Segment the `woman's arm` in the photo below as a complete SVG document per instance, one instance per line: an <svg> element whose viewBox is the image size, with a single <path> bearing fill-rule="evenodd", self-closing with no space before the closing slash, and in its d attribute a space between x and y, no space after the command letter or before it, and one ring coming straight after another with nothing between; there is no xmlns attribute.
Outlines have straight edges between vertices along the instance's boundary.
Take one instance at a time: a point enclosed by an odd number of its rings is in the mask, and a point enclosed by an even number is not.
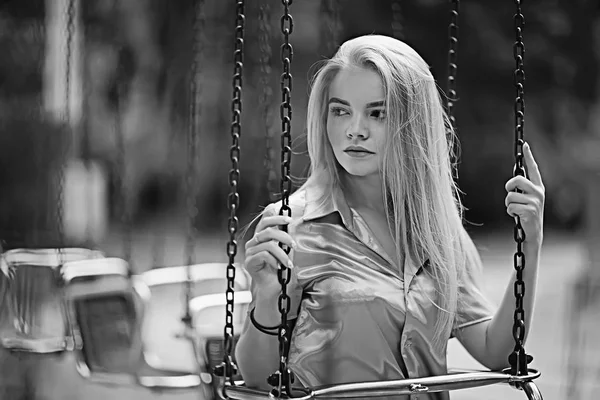
<svg viewBox="0 0 600 400"><path fill-rule="evenodd" d="M236 362L247 387L267 390L272 389L267 383L267 378L279 368L279 351L278 336L268 335L258 330L250 321L250 317L247 317L244 329L236 346ZM256 297L254 316L257 322L262 325L272 327L280 324L280 314L277 308L277 299L270 296L261 296L259 292Z"/></svg>
<svg viewBox="0 0 600 400"><path fill-rule="evenodd" d="M278 299L281 292L281 285L278 280L277 272L280 263L288 266L291 277L287 287L287 293L290 298L291 309L288 315L288 319L295 318L302 292L296 278L291 260L293 252L286 254L278 243L282 243L292 248L296 246L289 233L279 230L279 226L288 224L292 221L290 217L274 214L275 205L270 205L265 210L252 239L246 243L246 250L245 267L252 278L251 289L253 300L249 307L254 308L254 318L258 324L268 327L274 327L279 325L281 321L281 315L278 308ZM278 336L264 333L258 330L252 323L249 315L242 333L238 341L235 352L237 365L247 387L263 389L270 389L266 379L279 368L279 351ZM291 336L291 329L287 329L289 335Z"/></svg>
<svg viewBox="0 0 600 400"><path fill-rule="evenodd" d="M508 214L514 218L518 217L525 235L525 239L523 243L524 263L523 279L525 287L523 305L526 327L525 334L526 336L531 325L535 299L540 256L543 239L543 217L545 197L545 191L540 172L529 146L526 142L523 148L529 179L523 176L517 176L510 179L507 183L505 188L508 193L505 200ZM508 357L514 347L514 340L512 332L515 308L514 287L514 275L506 290L501 305L491 321L463 328L457 336L466 349L479 361L490 369L499 369L509 366Z"/></svg>
<svg viewBox="0 0 600 400"><path fill-rule="evenodd" d="M515 272L506 288L504 296L500 305L492 320L469 326L461 329L457 337L469 353L478 361L486 367L492 370L499 370L509 366L508 357L514 348L513 328L515 305L514 288ZM526 325L525 334L525 341L531 326L536 292L540 253L540 245L524 243L524 250L526 266L523 272L523 279L525 286L523 305Z"/></svg>

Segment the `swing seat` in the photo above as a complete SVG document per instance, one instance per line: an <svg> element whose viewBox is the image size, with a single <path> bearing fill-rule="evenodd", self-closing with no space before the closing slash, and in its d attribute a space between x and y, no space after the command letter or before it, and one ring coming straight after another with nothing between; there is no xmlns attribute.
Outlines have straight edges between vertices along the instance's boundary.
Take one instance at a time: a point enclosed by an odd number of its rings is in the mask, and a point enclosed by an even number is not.
<svg viewBox="0 0 600 400"><path fill-rule="evenodd" d="M149 349L147 359L149 364L158 366L156 359L161 360L160 366L195 371L205 386L212 386L212 367L223 360L222 352L223 332L220 322L224 314L225 297L222 290L226 287L226 263L203 263L189 266L181 266L158 268L141 274L140 278L149 289L151 294L144 320L144 341ZM190 315L192 319L192 331L187 330L181 320L185 313L181 310L181 301L185 299L188 276L188 267L190 275ZM245 291L250 283L249 277L242 268L238 267L234 286L236 291ZM242 306L236 308L235 312L250 300L242 294L239 298L236 292L236 302ZM191 352L190 345L194 348Z"/></svg>
<svg viewBox="0 0 600 400"><path fill-rule="evenodd" d="M3 290L0 294L0 344L5 348L14 351L43 354L60 352L73 349L74 345L63 299L63 289L60 278L61 262L89 259L96 259L104 256L101 252L80 248L64 248L59 255L59 249L16 249L5 252L2 256L4 265L10 270L8 274L0 274Z"/></svg>
<svg viewBox="0 0 600 400"><path fill-rule="evenodd" d="M179 350L182 342L177 340L176 332L163 333L162 329L181 324L181 308L177 299L183 299L187 276L186 267L171 267L152 270L137 276L129 277L128 262L118 258L80 261L65 264L62 275L65 283L65 296L68 304L76 339L77 369L82 376L99 384L138 385L155 390L189 389L201 385L200 376L195 372L198 368L188 345ZM192 286L196 288L196 293L203 292L213 293L222 291L226 264L199 264L191 267ZM191 354L190 368L181 368L181 359L174 368L157 352L163 349L169 354ZM240 273L239 288L247 287L247 277Z"/></svg>
<svg viewBox="0 0 600 400"><path fill-rule="evenodd" d="M483 371L469 372L462 371L456 372L451 371L446 375L412 379L384 381L378 382L361 382L337 385L331 385L308 389L294 389L291 397L284 395L279 398L283 399L292 398L297 400L356 398L372 398L401 395L410 395L415 396L421 394L449 391L472 388L504 383L512 385L523 391L529 400L543 400L542 396L537 386L533 381L541 375L538 371L530 369L527 375L519 376L513 376L504 372ZM272 398L270 392L244 387L243 381L237 381L234 386L226 382L222 388L225 398L239 400L255 400Z"/></svg>
<svg viewBox="0 0 600 400"><path fill-rule="evenodd" d="M142 322L145 309L151 295L150 290L139 277L129 277L129 267L127 262L118 258L107 258L99 260L89 260L66 264L63 273L63 278L66 286L65 295L72 317L77 347L76 365L80 375L96 383L116 385L138 385L156 390L188 389L199 386L198 377L185 372L157 367L152 365L147 361L142 338Z"/></svg>
<svg viewBox="0 0 600 400"><path fill-rule="evenodd" d="M97 382L128 383L135 376L142 350L139 320L143 312L143 303L141 299L147 289L141 285L136 285L129 276L128 263L120 258L106 258L102 259L71 262L64 265L62 275L65 287L64 291L76 343L76 363L78 372L83 376Z"/></svg>

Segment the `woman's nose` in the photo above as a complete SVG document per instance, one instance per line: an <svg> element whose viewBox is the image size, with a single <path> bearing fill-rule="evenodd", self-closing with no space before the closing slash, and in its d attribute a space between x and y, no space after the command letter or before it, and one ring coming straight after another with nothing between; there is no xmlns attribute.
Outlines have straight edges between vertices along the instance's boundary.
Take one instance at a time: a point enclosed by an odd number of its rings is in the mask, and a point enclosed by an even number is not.
<svg viewBox="0 0 600 400"><path fill-rule="evenodd" d="M369 135L368 128L366 125L363 117L357 114L352 120L348 128L346 133L349 138L357 138L366 139Z"/></svg>

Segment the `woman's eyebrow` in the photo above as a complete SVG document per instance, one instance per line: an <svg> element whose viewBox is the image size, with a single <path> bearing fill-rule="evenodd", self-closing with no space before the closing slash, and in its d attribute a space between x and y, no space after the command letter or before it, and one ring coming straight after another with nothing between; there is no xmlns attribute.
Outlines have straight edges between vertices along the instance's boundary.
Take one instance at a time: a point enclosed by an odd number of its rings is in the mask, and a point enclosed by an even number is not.
<svg viewBox="0 0 600 400"><path fill-rule="evenodd" d="M350 106L350 103L342 99L335 97L333 97L329 99L328 104L335 103L339 103L346 106ZM381 107L385 106L385 101L381 100L379 101L371 102L367 104L366 103L366 108L370 108Z"/></svg>
<svg viewBox="0 0 600 400"><path fill-rule="evenodd" d="M336 97L333 97L329 99L328 104L335 103L339 103L346 106L350 106L350 103L346 101Z"/></svg>
<svg viewBox="0 0 600 400"><path fill-rule="evenodd" d="M382 101L377 101L368 103L366 106L366 108L370 108L381 107L385 105L385 101L381 100Z"/></svg>

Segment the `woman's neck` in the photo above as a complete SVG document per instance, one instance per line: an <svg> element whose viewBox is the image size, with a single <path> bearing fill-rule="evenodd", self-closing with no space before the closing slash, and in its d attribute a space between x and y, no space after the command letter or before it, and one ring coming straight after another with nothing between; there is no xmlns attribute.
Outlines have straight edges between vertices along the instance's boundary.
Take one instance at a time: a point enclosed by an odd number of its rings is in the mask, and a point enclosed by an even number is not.
<svg viewBox="0 0 600 400"><path fill-rule="evenodd" d="M359 209L366 209L383 213L385 211L384 200L381 178L377 175L373 175L361 177L357 176L353 176L343 172L342 179L342 185L345 196L348 203L351 207Z"/></svg>

